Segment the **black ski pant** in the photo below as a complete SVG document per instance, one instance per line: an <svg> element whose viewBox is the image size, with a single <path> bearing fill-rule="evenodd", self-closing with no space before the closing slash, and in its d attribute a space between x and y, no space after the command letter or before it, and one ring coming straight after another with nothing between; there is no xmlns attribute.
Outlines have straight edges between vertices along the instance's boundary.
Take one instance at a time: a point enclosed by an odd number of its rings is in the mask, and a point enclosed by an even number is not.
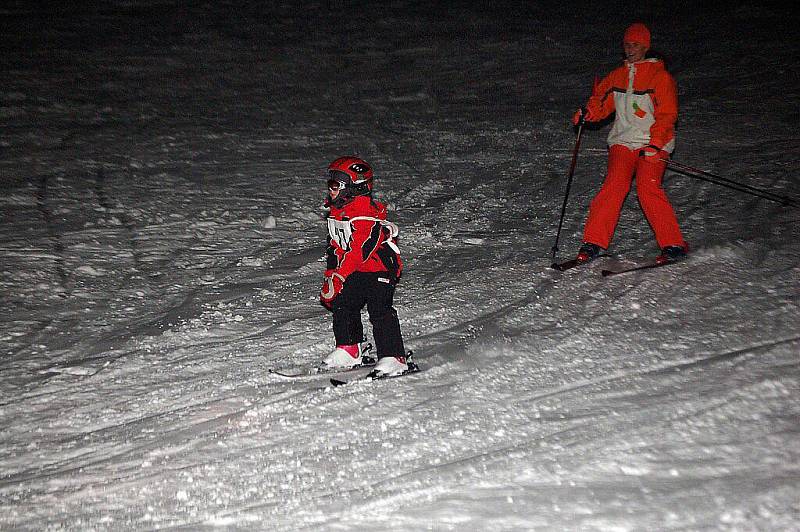
<svg viewBox="0 0 800 532"><path fill-rule="evenodd" d="M362 342L364 338L361 311L366 305L378 356L403 356L405 352L397 313L393 306L395 282L389 273L354 272L348 276L339 295L333 301L333 329L337 345L350 345Z"/></svg>

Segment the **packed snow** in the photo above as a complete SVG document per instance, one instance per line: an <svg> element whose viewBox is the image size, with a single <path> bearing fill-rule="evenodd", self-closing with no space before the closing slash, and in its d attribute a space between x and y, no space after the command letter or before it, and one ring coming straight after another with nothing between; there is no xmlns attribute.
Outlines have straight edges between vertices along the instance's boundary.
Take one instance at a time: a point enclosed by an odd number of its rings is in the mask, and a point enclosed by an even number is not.
<svg viewBox="0 0 800 532"><path fill-rule="evenodd" d="M800 199L796 42L799 13L751 4L693 6L670 2L615 3L602 9L569 2L468 3L382 2L206 2L116 0L99 3L4 3L0 93L1 257L0 530L792 530L800 524L800 209L669 171L664 182L692 251L688 260L668 267L606 278L600 270L654 257L659 250L631 192L608 258L561 274L549 267L575 136L569 118L588 96L594 78L620 64L622 31L635 20L647 22L678 83L681 108L674 160L789 198ZM329 160L356 153L376 167L376 196L390 205L407 269L395 300L406 342L423 371L396 379L331 387L327 376L280 378L269 369L316 365L333 346L330 316L316 301L324 267L324 171ZM580 244L584 216L605 171L607 128L584 131L557 257L572 258Z"/></svg>

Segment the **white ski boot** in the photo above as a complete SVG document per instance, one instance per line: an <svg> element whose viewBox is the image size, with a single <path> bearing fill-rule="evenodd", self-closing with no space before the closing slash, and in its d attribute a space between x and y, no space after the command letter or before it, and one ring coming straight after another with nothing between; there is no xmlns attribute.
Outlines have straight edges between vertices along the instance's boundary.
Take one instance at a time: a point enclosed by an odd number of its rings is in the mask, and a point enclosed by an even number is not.
<svg viewBox="0 0 800 532"><path fill-rule="evenodd" d="M409 371L409 367L408 362L405 356L387 356L379 358L373 372L378 377L398 376Z"/></svg>
<svg viewBox="0 0 800 532"><path fill-rule="evenodd" d="M363 363L362 354L362 349L359 343L351 345L337 345L335 349L323 360L321 367L328 368L349 368L361 365Z"/></svg>

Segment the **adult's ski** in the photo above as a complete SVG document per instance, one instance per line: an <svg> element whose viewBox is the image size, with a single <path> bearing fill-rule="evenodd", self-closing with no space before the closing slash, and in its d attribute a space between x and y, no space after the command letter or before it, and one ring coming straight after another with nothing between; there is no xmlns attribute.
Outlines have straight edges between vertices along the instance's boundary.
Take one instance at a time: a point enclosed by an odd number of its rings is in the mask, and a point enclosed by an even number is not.
<svg viewBox="0 0 800 532"><path fill-rule="evenodd" d="M558 263L551 264L551 268L556 270L562 272L575 267L583 265L588 264L597 258L606 257L611 256L604 253L599 255L595 259L582 261L575 258Z"/></svg>
<svg viewBox="0 0 800 532"><path fill-rule="evenodd" d="M618 270L602 270L601 273L603 277L607 277L622 274L638 271L666 266L673 264L680 261L674 261L658 262L654 260L654 261L643 264L641 264L631 267Z"/></svg>
<svg viewBox="0 0 800 532"><path fill-rule="evenodd" d="M575 267L582 264L586 264L586 261L579 261L576 259L572 259L559 263L552 263L551 268L556 270L562 272Z"/></svg>

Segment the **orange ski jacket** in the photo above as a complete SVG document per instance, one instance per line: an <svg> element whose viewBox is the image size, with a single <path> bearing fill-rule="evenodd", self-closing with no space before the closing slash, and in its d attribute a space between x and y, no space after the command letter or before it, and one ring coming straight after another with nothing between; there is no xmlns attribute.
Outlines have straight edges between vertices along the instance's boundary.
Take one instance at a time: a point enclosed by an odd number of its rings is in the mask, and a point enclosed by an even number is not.
<svg viewBox="0 0 800 532"><path fill-rule="evenodd" d="M601 81L595 89L587 104L588 113L592 121L599 121L616 112L614 123L608 137L608 145L623 145L634 151L650 144L670 153L674 150L675 143L674 128L678 112L677 92L675 80L664 67L663 61L656 59L645 59L635 63L625 63L613 71Z"/></svg>

